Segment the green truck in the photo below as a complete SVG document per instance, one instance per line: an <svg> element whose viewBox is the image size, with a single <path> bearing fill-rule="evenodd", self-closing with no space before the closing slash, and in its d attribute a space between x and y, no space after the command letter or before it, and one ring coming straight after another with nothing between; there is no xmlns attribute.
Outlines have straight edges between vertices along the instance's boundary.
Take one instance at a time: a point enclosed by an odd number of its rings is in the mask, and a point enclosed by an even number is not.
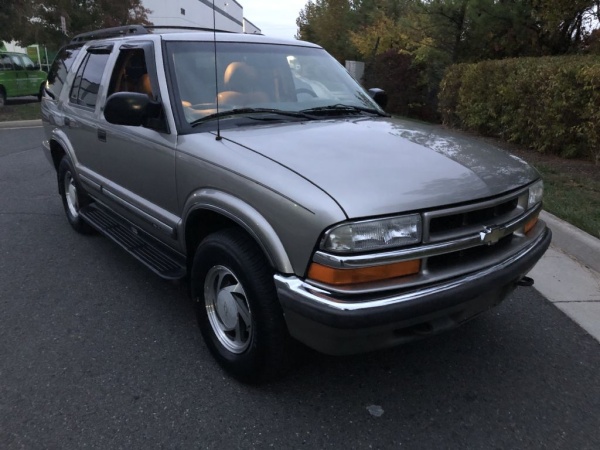
<svg viewBox="0 0 600 450"><path fill-rule="evenodd" d="M35 64L26 54L10 52L0 51L0 107L3 107L7 98L34 95L41 99L43 86L46 80L47 74L41 70L39 64Z"/></svg>

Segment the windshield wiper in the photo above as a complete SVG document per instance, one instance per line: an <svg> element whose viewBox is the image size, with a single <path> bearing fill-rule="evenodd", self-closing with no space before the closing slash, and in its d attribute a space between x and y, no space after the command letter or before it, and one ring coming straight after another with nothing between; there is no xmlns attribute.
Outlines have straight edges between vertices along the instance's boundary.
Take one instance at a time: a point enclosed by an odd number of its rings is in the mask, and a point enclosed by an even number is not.
<svg viewBox="0 0 600 450"><path fill-rule="evenodd" d="M311 114L313 115L322 113L327 114L338 114L363 112L387 117L388 115L376 109L352 105L340 104L333 104L335 105L330 105L301 110L300 113Z"/></svg>
<svg viewBox="0 0 600 450"><path fill-rule="evenodd" d="M200 118L190 123L192 127L211 120L224 117L228 117L253 114L273 114L290 117L308 119L312 119L310 116L302 112L288 111L269 108L237 108L231 110L223 111Z"/></svg>

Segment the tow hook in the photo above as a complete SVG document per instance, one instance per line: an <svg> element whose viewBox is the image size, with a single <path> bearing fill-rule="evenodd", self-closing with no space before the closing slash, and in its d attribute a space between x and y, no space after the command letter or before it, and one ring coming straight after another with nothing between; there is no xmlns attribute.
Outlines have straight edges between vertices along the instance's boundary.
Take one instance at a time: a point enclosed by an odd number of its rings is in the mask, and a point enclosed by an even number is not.
<svg viewBox="0 0 600 450"><path fill-rule="evenodd" d="M534 281L532 278L525 276L523 276L517 283L518 286L525 287L530 287L534 285Z"/></svg>

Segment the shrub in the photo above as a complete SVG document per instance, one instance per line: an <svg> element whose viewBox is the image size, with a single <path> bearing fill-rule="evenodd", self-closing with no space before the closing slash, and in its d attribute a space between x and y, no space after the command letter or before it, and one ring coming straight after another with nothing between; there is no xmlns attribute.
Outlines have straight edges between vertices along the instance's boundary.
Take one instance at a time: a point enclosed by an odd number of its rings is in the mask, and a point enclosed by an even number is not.
<svg viewBox="0 0 600 450"><path fill-rule="evenodd" d="M564 56L562 57L522 58L449 66L440 87L439 104L443 122L451 126L456 126L488 135L498 136L507 140L525 145L539 152L551 153L564 157L589 157L600 163L600 56Z"/></svg>

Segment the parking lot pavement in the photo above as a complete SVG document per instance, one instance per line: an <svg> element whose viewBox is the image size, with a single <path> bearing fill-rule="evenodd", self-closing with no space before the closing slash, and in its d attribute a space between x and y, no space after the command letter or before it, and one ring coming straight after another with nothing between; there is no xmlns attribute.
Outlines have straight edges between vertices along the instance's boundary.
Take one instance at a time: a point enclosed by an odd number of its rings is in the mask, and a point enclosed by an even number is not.
<svg viewBox="0 0 600 450"><path fill-rule="evenodd" d="M277 448L507 448L600 449L600 356L598 342L533 289L520 287L503 304L457 330L390 350L336 359L308 351L300 353L297 365L287 378L275 383L254 387L239 384L224 374L210 356L200 336L185 286L162 281L102 236L82 236L70 230L56 188L56 175L40 151L41 128L0 131L0 394L0 445L3 449L36 448L261 448L271 446ZM545 283L537 276L538 287Z"/></svg>

